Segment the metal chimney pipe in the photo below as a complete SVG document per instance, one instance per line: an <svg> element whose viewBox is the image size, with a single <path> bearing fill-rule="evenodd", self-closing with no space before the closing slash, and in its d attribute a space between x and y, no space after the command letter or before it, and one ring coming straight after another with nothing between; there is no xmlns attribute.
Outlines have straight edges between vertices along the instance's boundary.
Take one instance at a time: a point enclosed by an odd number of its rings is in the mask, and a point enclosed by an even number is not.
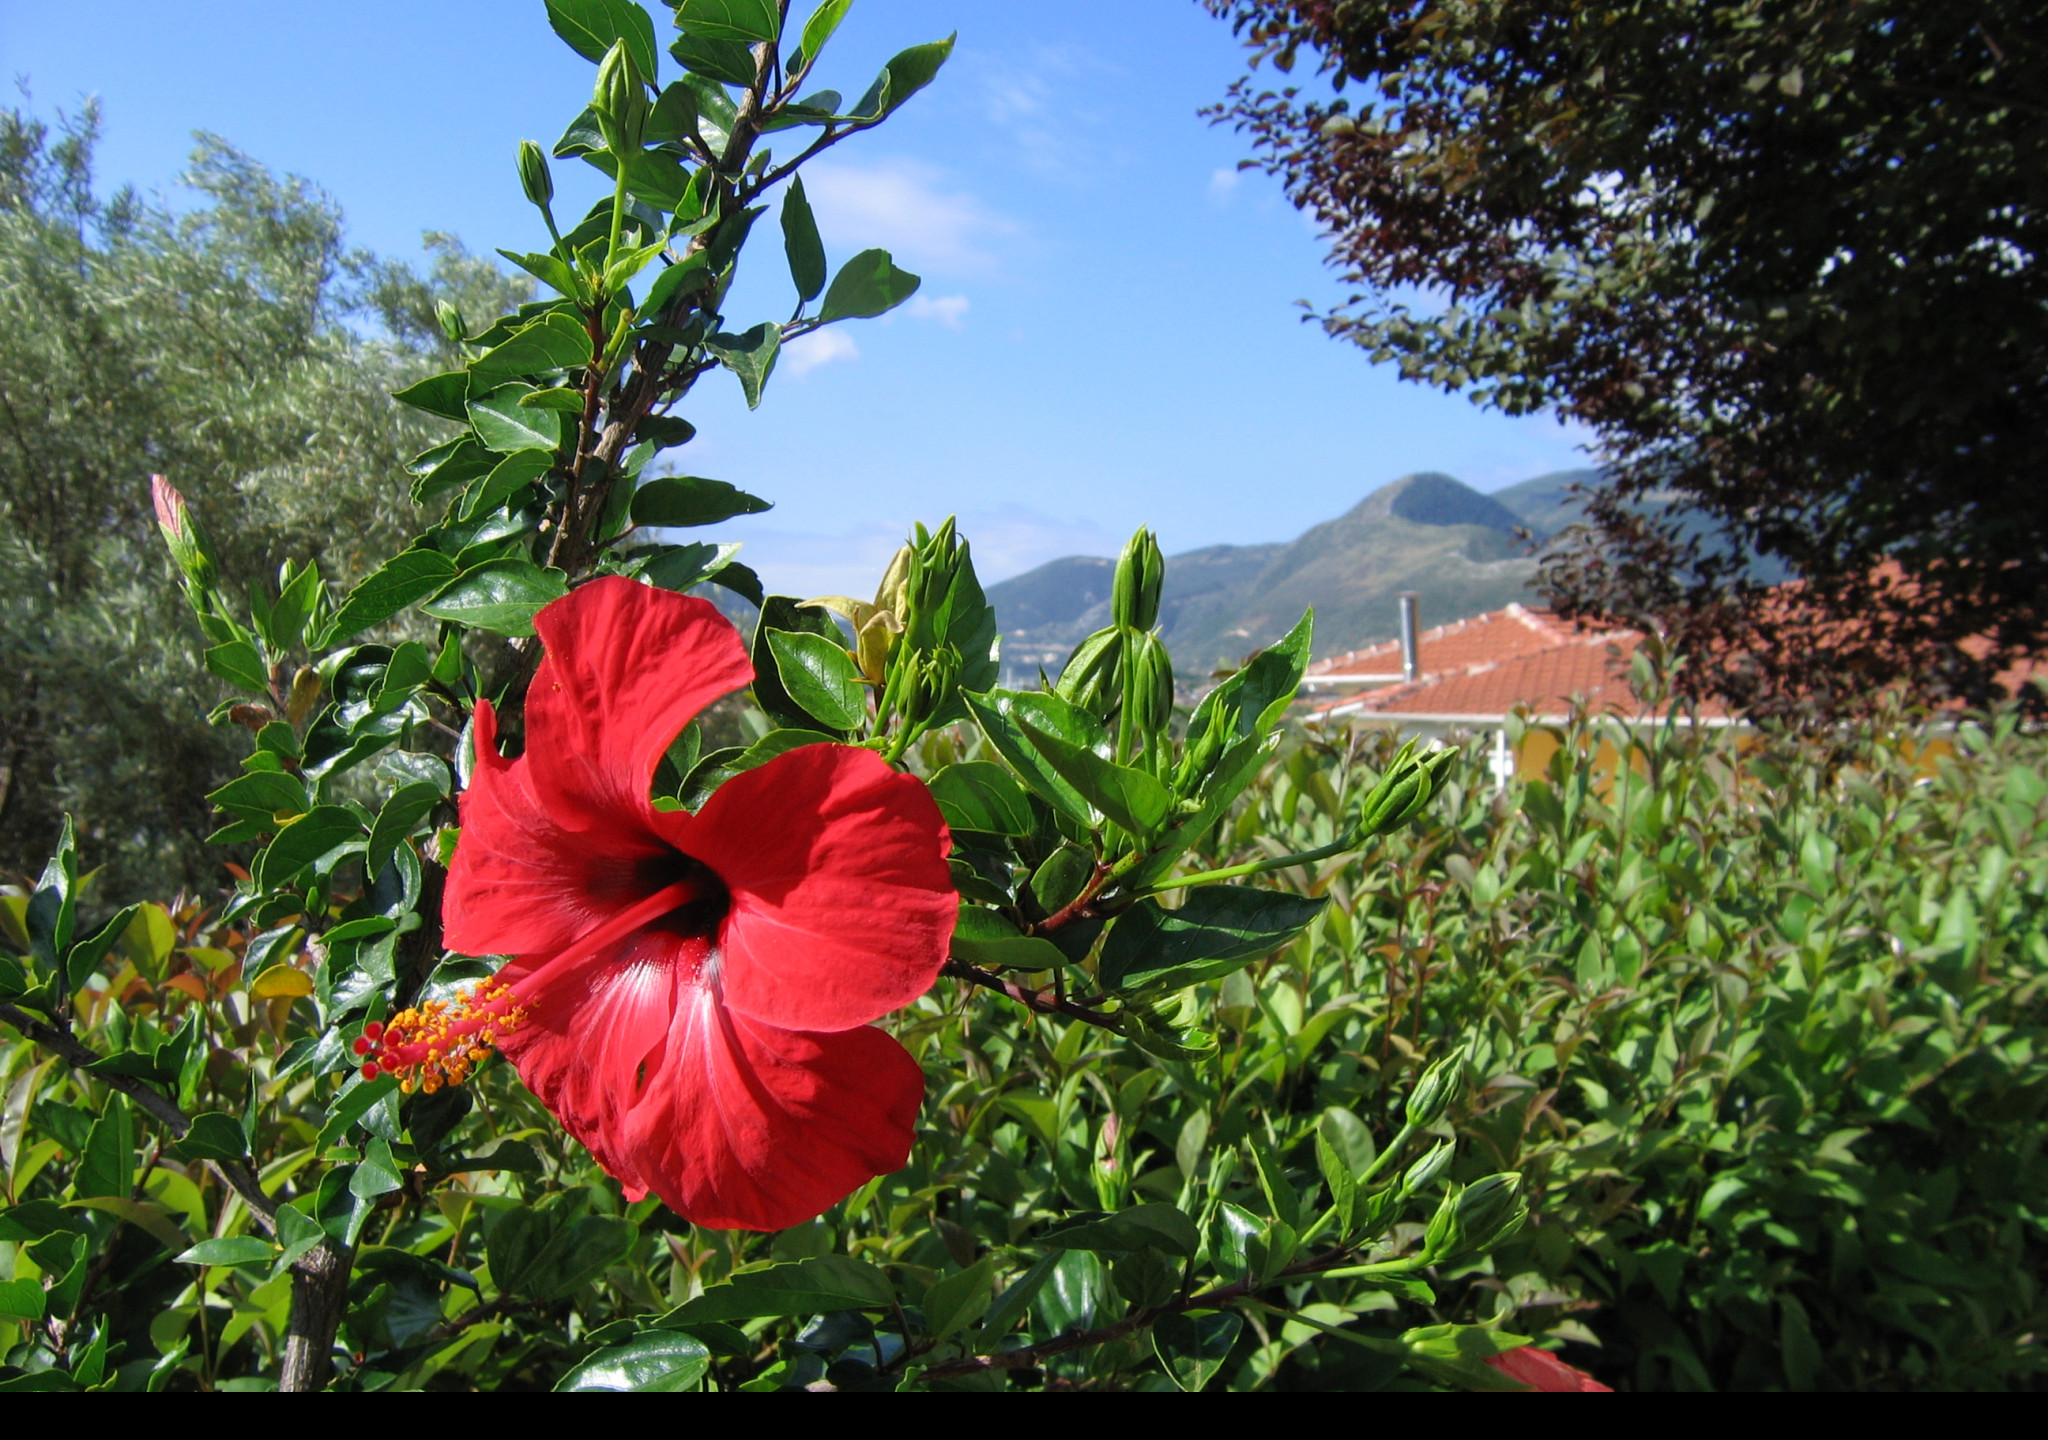
<svg viewBox="0 0 2048 1440"><path fill-rule="evenodd" d="M1404 681L1414 683L1420 676L1417 612L1418 596L1416 592L1400 592L1399 596L1400 632Z"/></svg>

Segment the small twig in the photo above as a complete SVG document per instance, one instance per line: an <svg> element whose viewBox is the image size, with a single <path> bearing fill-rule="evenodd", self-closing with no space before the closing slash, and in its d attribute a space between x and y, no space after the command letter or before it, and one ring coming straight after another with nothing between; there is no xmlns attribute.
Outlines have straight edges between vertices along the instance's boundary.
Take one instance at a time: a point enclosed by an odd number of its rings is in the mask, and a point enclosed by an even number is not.
<svg viewBox="0 0 2048 1440"><path fill-rule="evenodd" d="M1086 1007L1070 1000L1047 998L1044 992L1030 990L995 973L956 959L951 959L940 974L979 987L999 992L1035 1013L1060 1016L1114 1031L1120 1031L1120 1022L1117 1018Z"/></svg>

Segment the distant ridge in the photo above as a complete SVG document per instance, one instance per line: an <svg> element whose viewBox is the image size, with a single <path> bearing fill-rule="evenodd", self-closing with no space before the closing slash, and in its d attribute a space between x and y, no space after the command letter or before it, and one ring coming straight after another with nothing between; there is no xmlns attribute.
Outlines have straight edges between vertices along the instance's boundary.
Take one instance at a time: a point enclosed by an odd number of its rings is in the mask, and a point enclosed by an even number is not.
<svg viewBox="0 0 2048 1440"><path fill-rule="evenodd" d="M1372 492L1345 514L1312 528L1289 544L1211 547L1170 557L1161 609L1162 628L1182 673L1192 679L1278 639L1311 604L1317 609L1316 655L1335 654L1393 637L1397 629L1396 595L1415 590L1426 623L1432 625L1529 600L1536 567L1516 531L1545 539L1575 518L1565 487L1594 473L1575 471L1543 476L1488 496L1443 473L1425 472L1403 477ZM1073 645L1107 622L1112 560L1069 556L988 588L1004 637L1006 679L1026 683L1040 667L1055 675Z"/></svg>

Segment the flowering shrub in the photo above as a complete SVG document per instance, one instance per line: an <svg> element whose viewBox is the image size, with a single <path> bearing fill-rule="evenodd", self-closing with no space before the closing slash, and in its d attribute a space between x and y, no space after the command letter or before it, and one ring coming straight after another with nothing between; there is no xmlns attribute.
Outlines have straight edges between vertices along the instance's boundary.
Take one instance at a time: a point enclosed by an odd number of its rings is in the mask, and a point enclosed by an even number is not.
<svg viewBox="0 0 2048 1440"><path fill-rule="evenodd" d="M975 1387L1096 1381L1203 1388L1226 1367L1259 1383L1307 1336L1359 1351L1384 1369L1480 1388L1522 1388L1524 1337L1494 1323L1355 1328L1361 1312L1432 1299L1436 1272L1478 1262L1525 1219L1518 1174L1449 1183L1442 1120L1467 1078L1454 1048L1372 1114L1341 1103L1301 1116L1286 1083L1328 1026L1270 1075L1239 1076L1217 1036L1216 987L1299 938L1327 902L1251 881L1340 859L1420 814L1456 754L1397 755L1314 846L1191 871L1183 857L1224 823L1270 756L1310 651L1310 618L1177 718L1172 664L1155 629L1164 561L1142 531L1117 568L1113 619L1040 691L998 689L997 624L954 526L916 530L867 601L768 595L730 547L662 538L767 508L750 493L655 464L694 433L673 409L717 369L759 406L787 340L902 304L919 282L875 250L831 270L798 173L814 156L885 121L939 73L950 40L899 54L858 101L806 86L849 5L827 0L797 32L776 0L677 0L669 82L645 11L605 0L548 0L557 34L597 65L593 97L550 152L598 167L613 193L566 229L554 213L549 151L522 143L518 173L551 244L510 258L553 294L482 325L444 305L439 320L464 362L397 395L450 431L411 465L420 534L342 597L309 562L241 600L225 593L208 531L169 479L152 481L156 515L219 680L238 692L215 715L248 735L242 773L209 796L246 866L218 911L96 910L68 832L40 881L8 901L0 1017L21 1039L6 1054L5 1389L506 1386L594 1389ZM740 329L722 311L753 225L776 194L796 314ZM715 747L700 712L748 687L751 743ZM709 583L758 608L749 642L692 590Z"/></svg>

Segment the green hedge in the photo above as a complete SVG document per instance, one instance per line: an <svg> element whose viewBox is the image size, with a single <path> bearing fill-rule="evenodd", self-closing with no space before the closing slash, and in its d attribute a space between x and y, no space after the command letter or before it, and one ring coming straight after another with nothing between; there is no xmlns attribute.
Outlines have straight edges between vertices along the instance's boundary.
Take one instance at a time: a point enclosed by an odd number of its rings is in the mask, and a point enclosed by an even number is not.
<svg viewBox="0 0 2048 1440"><path fill-rule="evenodd" d="M2004 1389L2040 1383L2048 1321L2048 1163L2041 1154L2048 1057L2042 1005L2048 989L2048 744L2006 719L1915 740L1896 727L1800 744L1669 725L1639 731L1591 721L1528 736L1527 754L1556 746L1545 773L1497 792L1477 743L1435 822L1412 827L1373 856L1295 882L1337 901L1295 949L1224 989L1225 1014L1294 1028L1340 1007L1354 1014L1302 1075L1297 1105L1373 1094L1370 1076L1403 1074L1463 1039L1471 1046L1475 1099L1457 1118L1464 1170L1521 1169L1530 1179L1534 1223L1445 1308L1514 1312L1512 1329L1566 1338L1566 1356L1620 1389ZM1236 835L1266 834L1295 849L1329 834L1389 751L1387 735L1314 733L1280 764L1237 816ZM1280 1382L1340 1386L1358 1378L1307 1352L1281 1372Z"/></svg>

